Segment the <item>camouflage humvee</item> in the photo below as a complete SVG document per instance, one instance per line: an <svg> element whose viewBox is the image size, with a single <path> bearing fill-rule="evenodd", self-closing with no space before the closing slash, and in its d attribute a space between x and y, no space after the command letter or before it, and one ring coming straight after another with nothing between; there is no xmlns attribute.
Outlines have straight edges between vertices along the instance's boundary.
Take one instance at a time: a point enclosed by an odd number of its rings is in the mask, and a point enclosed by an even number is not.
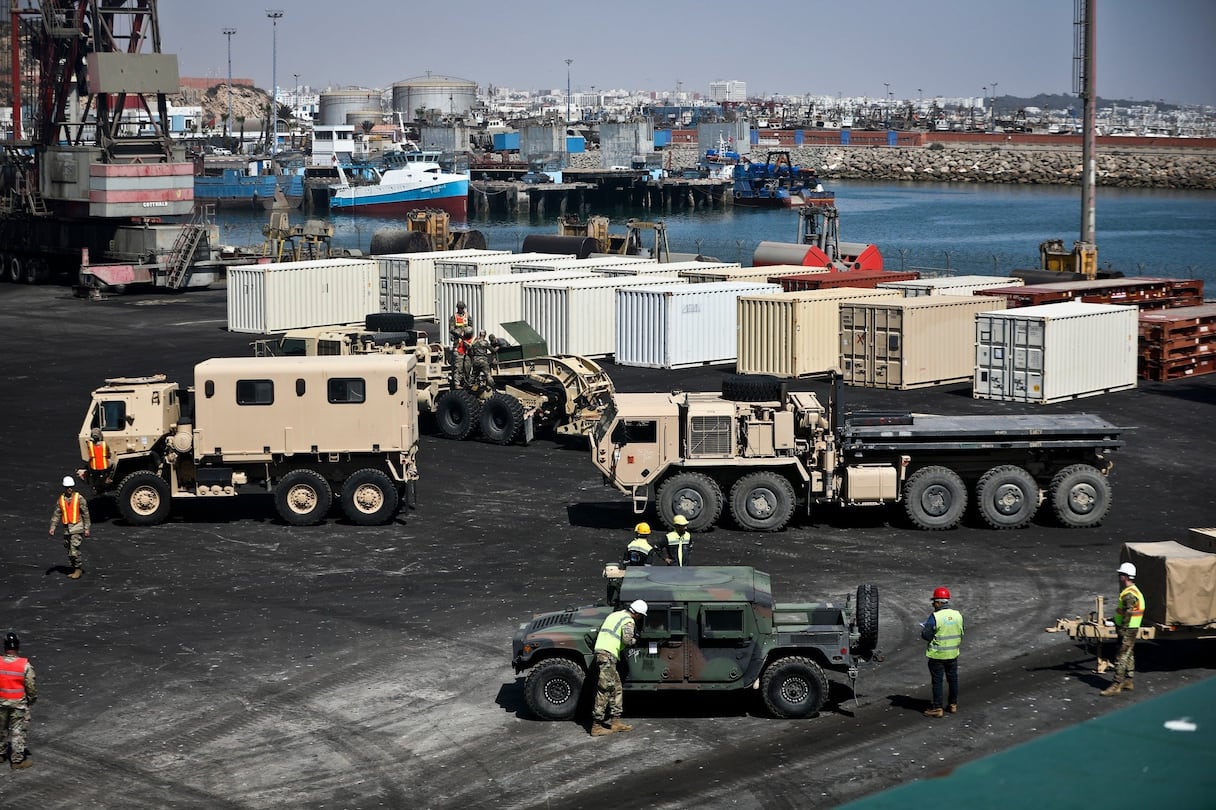
<svg viewBox="0 0 1216 810"><path fill-rule="evenodd" d="M517 673L529 670L524 690L528 707L541 719L560 720L574 717L594 658L593 648L600 625L609 613L636 599L646 600L649 610L635 646L626 651L621 669L624 690L739 690L759 685L765 708L777 718L801 718L814 715L824 703L829 688L823 667L845 671L855 682L858 661L876 653L879 596L874 585L861 585L855 594L834 601L781 604L773 601L769 575L750 567L734 566L608 568L604 569L610 596L605 604L537 615L520 626L514 638L512 665Z"/></svg>

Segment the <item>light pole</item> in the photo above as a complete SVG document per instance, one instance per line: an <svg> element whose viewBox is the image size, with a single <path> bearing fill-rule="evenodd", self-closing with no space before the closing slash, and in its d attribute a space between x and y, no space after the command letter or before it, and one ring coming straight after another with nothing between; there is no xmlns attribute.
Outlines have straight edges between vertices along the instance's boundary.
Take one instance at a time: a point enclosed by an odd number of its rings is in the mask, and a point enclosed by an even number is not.
<svg viewBox="0 0 1216 810"><path fill-rule="evenodd" d="M564 60L567 67L567 93L566 97L567 103L566 119L567 125L570 121L571 113L571 94L570 71L570 67L573 61L572 59L568 58Z"/></svg>
<svg viewBox="0 0 1216 810"><path fill-rule="evenodd" d="M884 86L886 89L886 102L884 106L884 115L885 121L884 126L889 129L889 114L890 110L889 108L891 92L889 82L884 82Z"/></svg>
<svg viewBox="0 0 1216 810"><path fill-rule="evenodd" d="M998 82L991 82L992 94L992 111L991 115L992 119L992 128L995 129L996 123L996 111L995 107L997 99L997 88Z"/></svg>
<svg viewBox="0 0 1216 810"><path fill-rule="evenodd" d="M233 27L222 28L222 34L226 36L227 40L228 72L227 88L228 104L228 113L225 136L230 139L232 135L232 79L231 56L231 37L236 34L237 29Z"/></svg>
<svg viewBox="0 0 1216 810"><path fill-rule="evenodd" d="M272 157L277 149L277 21L284 16L284 12L280 10L267 10L265 15L272 20L272 81L270 111L272 122L272 134L269 152Z"/></svg>

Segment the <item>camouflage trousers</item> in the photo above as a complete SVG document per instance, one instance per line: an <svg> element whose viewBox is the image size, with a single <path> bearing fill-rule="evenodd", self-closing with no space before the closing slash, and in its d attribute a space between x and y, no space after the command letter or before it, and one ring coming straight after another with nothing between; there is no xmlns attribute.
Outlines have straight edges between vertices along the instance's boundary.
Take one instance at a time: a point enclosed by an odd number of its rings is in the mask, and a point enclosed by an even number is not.
<svg viewBox="0 0 1216 810"><path fill-rule="evenodd" d="M1125 680L1134 679L1135 671L1134 647L1138 634L1138 628L1120 628L1119 633L1119 645L1115 662L1114 682L1119 683Z"/></svg>
<svg viewBox="0 0 1216 810"><path fill-rule="evenodd" d="M479 374L484 374L487 386L492 388L494 383L491 371L491 364L486 360L479 357L471 360L470 381L476 379Z"/></svg>
<svg viewBox="0 0 1216 810"><path fill-rule="evenodd" d="M0 706L0 749L7 748L10 759L14 764L24 760L26 752L26 744L29 722L29 712L27 708Z"/></svg>
<svg viewBox="0 0 1216 810"><path fill-rule="evenodd" d="M606 721L623 716L623 693L621 681L617 668L617 662L610 654L596 653L596 660L598 672L597 690L593 710L593 721Z"/></svg>
<svg viewBox="0 0 1216 810"><path fill-rule="evenodd" d="M71 533L65 531L64 540L64 546L68 553L68 557L70 562L74 568L82 568L82 559L81 548L83 540L83 533L79 532Z"/></svg>

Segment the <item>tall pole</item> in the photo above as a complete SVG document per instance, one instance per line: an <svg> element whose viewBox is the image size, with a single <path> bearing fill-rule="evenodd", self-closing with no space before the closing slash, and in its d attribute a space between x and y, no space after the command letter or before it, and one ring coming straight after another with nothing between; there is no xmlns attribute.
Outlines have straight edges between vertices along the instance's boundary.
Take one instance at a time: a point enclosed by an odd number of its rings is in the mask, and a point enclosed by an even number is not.
<svg viewBox="0 0 1216 810"><path fill-rule="evenodd" d="M237 32L237 28L229 27L222 29L222 34L226 36L227 40L228 72L227 86L228 106L228 115L225 128L226 129L225 136L230 139L232 135L232 119L233 115L232 104L232 73L231 50L231 38Z"/></svg>
<svg viewBox="0 0 1216 810"><path fill-rule="evenodd" d="M569 123L571 116L571 94L570 71L570 67L573 60L569 58L564 60L567 67L567 101L566 122Z"/></svg>
<svg viewBox="0 0 1216 810"><path fill-rule="evenodd" d="M272 122L272 134L269 152L272 157L277 149L277 21L284 16L284 12L280 10L266 10L267 17L272 19L272 81L270 111Z"/></svg>
<svg viewBox="0 0 1216 810"><path fill-rule="evenodd" d="M992 129L995 130L997 121L996 117L997 89L998 82L991 82L992 94L992 107L991 111Z"/></svg>
<svg viewBox="0 0 1216 810"><path fill-rule="evenodd" d="M1083 20L1077 20L1082 29L1078 42L1083 48L1079 65L1078 81L1080 93L1084 101L1083 142L1082 211L1080 242L1095 245L1096 220L1095 207L1096 184L1096 3L1092 0L1078 0L1083 6Z"/></svg>

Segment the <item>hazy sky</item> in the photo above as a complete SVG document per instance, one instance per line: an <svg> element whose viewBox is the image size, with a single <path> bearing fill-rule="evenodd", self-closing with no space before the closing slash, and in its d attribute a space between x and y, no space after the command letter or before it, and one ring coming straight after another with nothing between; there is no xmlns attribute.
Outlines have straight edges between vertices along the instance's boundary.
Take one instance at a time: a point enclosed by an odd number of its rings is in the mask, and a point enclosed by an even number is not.
<svg viewBox="0 0 1216 810"><path fill-rule="evenodd" d="M284 15L277 25L279 87L290 88L298 81L316 88L379 87L430 73L520 89L565 88L569 57L572 89L611 88L707 91L710 80L744 80L750 95L781 93L883 97L889 88L898 98L979 96L984 85L1002 95L1073 92L1074 3L1069 0L834 0L772 0L755 4L709 0L610 0L603 2L528 0L483 2L475 0L278 0ZM1098 94L1102 97L1216 105L1216 0L1097 0ZM232 74L269 88L272 72L272 25L263 6L239 0L160 0L162 50L178 54L181 75L227 77L227 40L220 29L232 26Z"/></svg>

